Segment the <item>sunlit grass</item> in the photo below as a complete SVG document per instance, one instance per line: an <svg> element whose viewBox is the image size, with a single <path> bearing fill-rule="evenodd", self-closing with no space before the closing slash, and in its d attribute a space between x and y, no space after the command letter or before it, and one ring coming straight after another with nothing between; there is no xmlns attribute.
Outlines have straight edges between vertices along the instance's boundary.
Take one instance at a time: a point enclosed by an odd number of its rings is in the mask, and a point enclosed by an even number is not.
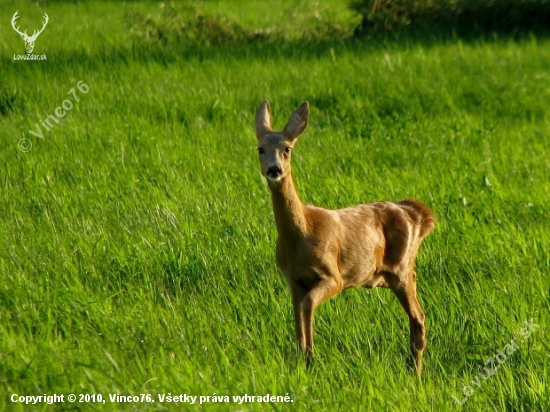
<svg viewBox="0 0 550 412"><path fill-rule="evenodd" d="M456 410L464 389L488 360L515 337L529 318L540 326L495 374L476 387L463 410L548 410L548 333L550 248L549 219L550 170L548 125L550 48L546 39L459 41L376 41L255 43L195 49L185 46L138 46L125 28L127 12L156 10L158 3L89 2L80 4L53 3L46 8L51 22L37 42L36 53L47 53L48 62L13 62L13 53L23 53L23 42L5 22L0 27L0 94L13 102L0 117L0 397L0 409L36 410L10 402L8 394L101 393L108 401L95 407L106 410L406 410ZM321 306L316 315L316 365L309 372L295 347L290 296L274 260L275 228L268 191L259 173L253 129L254 111L263 98L270 99L277 127L282 127L291 111L303 100L311 102L311 123L295 149L293 173L303 201L333 208L377 200L422 199L436 211L439 228L425 240L418 259L419 293L428 328L427 371L419 381L407 367L409 322L390 290L349 290ZM290 395L295 402L282 404L112 404L107 395L140 393L206 395ZM27 133L59 106L81 79L91 90L41 140ZM202 6L252 26L252 17L235 4L207 2ZM0 7L3 23L19 8L21 14L37 12L35 4L4 3ZM20 138L31 139L32 149L25 154L17 148ZM290 3L273 16L285 15L303 3ZM267 17L256 28L271 26ZM82 18L84 29L71 23Z"/></svg>

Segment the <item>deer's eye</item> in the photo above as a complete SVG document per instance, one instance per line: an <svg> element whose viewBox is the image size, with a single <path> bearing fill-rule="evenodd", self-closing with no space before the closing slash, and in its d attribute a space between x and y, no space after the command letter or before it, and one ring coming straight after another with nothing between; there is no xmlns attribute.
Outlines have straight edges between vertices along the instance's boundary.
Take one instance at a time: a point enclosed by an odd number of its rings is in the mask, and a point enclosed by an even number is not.
<svg viewBox="0 0 550 412"><path fill-rule="evenodd" d="M284 149L284 153L289 154L291 151L291 147L287 147Z"/></svg>
<svg viewBox="0 0 550 412"><path fill-rule="evenodd" d="M262 148L258 148L258 153L261 155L265 154L265 150Z"/></svg>

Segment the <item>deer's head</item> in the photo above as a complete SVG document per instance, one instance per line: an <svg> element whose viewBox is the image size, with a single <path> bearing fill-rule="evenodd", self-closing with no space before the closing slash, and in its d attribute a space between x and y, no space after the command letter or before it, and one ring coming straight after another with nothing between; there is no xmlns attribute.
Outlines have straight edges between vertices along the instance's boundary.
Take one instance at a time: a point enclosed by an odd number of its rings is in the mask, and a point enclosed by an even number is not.
<svg viewBox="0 0 550 412"><path fill-rule="evenodd" d="M35 42L37 38L44 29L49 21L49 17L45 12L44 16L44 20L42 28L39 30L34 30L32 35L30 36L27 35L26 30L24 32L20 32L19 27L16 27L16 21L18 17L18 11L16 11L12 18L12 21L11 21L13 29L22 37L25 42L25 47L28 54L31 54L34 48Z"/></svg>
<svg viewBox="0 0 550 412"><path fill-rule="evenodd" d="M268 101L264 100L257 111L255 120L256 134L258 141L258 150L262 173L270 182L278 182L283 178L290 173L290 168L291 152L299 136L303 133L307 126L309 111L309 106L307 102L303 102L291 115L285 128L281 131L273 131L271 111Z"/></svg>

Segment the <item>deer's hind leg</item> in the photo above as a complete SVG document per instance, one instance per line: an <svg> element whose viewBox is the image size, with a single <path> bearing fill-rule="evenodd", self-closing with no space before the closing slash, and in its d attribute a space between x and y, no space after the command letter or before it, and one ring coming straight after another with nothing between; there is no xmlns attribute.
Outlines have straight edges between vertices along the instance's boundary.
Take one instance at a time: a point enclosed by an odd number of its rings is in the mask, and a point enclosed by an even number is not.
<svg viewBox="0 0 550 412"><path fill-rule="evenodd" d="M426 330L424 322L425 316L423 311L417 298L416 285L416 273L412 270L408 270L398 273L388 273L386 279L391 289L397 297L409 317L410 327L410 349L416 365L417 372L419 373L423 370L422 354L426 346Z"/></svg>

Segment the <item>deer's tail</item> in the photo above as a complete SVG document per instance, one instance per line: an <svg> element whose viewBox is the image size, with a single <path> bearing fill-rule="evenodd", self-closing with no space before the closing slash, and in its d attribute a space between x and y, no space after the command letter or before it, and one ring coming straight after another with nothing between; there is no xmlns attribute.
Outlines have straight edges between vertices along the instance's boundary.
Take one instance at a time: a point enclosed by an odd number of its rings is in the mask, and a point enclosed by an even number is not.
<svg viewBox="0 0 550 412"><path fill-rule="evenodd" d="M422 238L429 234L435 227L436 224L434 212L426 205L422 202L417 200L411 199L406 199L398 202L398 204L405 207L409 214L420 226L420 231L419 235L421 239Z"/></svg>

